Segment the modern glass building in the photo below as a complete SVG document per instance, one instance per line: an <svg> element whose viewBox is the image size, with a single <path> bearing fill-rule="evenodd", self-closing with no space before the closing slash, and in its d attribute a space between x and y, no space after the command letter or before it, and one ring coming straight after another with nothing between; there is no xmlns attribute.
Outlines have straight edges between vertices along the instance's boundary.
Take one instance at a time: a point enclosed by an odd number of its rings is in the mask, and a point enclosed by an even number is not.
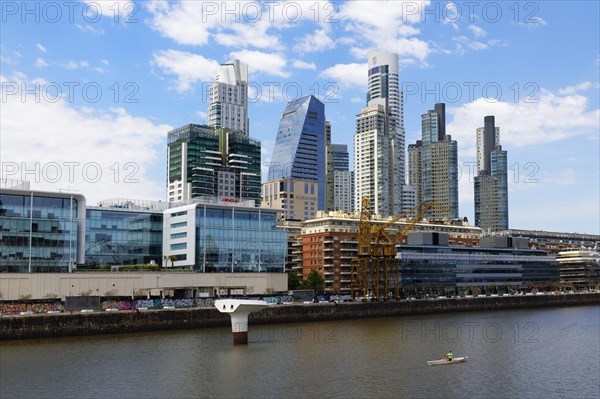
<svg viewBox="0 0 600 399"><path fill-rule="evenodd" d="M173 202L182 202L196 197L213 196L237 200L244 200L252 199L259 203L261 195L261 177L260 173L261 161L261 145L259 141L251 139L240 131L232 132L226 129L213 129L212 127L190 124L174 130L168 133L168 201Z"/></svg>
<svg viewBox="0 0 600 399"><path fill-rule="evenodd" d="M287 231L277 225L278 210L256 208L249 204L226 205L215 201L215 203L197 203L165 210L163 224L163 255L173 258L173 263L166 266L188 268L201 272L284 272L287 252Z"/></svg>
<svg viewBox="0 0 600 399"><path fill-rule="evenodd" d="M1 190L0 195L0 272L69 272L84 262L84 253L83 249L85 225L85 197L79 194L57 193L23 190Z"/></svg>
<svg viewBox="0 0 600 399"><path fill-rule="evenodd" d="M311 94L288 103L281 118L268 174L268 181L289 178L318 181L318 209L323 210L325 206L326 141L325 132L325 108L323 103Z"/></svg>
<svg viewBox="0 0 600 399"><path fill-rule="evenodd" d="M508 292L511 288L534 287L559 284L559 267L554 257L543 251L524 248L504 248L449 246L441 241L441 245L435 245L430 241L426 243L413 239L414 235L409 234L408 243L396 247L397 257L401 262L401 286L406 291L448 290L452 291L456 289L460 291L477 289L489 292Z"/></svg>
<svg viewBox="0 0 600 399"><path fill-rule="evenodd" d="M153 262L158 265L162 265L162 241L163 215L161 210L152 210L136 209L131 205L123 208L111 207L88 207L86 211L85 258L85 266L149 264Z"/></svg>

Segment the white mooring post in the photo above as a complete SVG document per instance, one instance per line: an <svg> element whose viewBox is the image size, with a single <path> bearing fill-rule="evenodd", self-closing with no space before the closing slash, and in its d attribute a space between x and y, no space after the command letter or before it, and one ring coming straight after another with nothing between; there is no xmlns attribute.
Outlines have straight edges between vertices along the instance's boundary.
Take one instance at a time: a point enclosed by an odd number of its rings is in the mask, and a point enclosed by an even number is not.
<svg viewBox="0 0 600 399"><path fill-rule="evenodd" d="M269 306L266 301L258 300L230 299L219 299L214 302L214 306L222 313L229 313L231 319L233 340L233 344L248 344L248 317L250 313L259 311Z"/></svg>

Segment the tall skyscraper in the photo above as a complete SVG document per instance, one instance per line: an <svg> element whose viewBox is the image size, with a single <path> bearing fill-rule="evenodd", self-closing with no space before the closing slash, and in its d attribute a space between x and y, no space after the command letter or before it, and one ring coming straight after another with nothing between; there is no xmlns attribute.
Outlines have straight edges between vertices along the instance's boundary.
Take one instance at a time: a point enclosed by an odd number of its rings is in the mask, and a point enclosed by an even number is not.
<svg viewBox="0 0 600 399"><path fill-rule="evenodd" d="M240 132L231 132L226 129L213 129L213 127L190 124L174 130L168 133L168 180L167 185L168 191L168 201L172 202L185 201L194 197L209 196L218 197L229 200L254 200L259 203L261 196L261 180L260 176L261 160L261 143L246 136Z"/></svg>
<svg viewBox="0 0 600 399"><path fill-rule="evenodd" d="M484 127L476 129L477 147L477 168L478 172L474 182L475 200L475 225L485 230L495 231L508 229L508 194L507 171L507 151L503 150L500 144L500 128L495 126L495 116L485 116L484 121Z"/></svg>
<svg viewBox="0 0 600 399"><path fill-rule="evenodd" d="M318 210L325 210L325 176L326 172L325 135L325 108L323 103L314 96L310 95L295 100L288 103L281 118L268 174L268 181L293 178L305 180L312 180L317 182L318 192Z"/></svg>
<svg viewBox="0 0 600 399"><path fill-rule="evenodd" d="M390 166L393 171L393 196L391 203L394 208L389 210L393 214L398 214L402 212L402 189L406 182L405 173L405 143L403 94L400 88L399 80L398 55L394 53L375 51L370 51L368 55L368 62L369 66L368 79L367 104L376 103L384 99L388 115L389 136L391 147L391 161Z"/></svg>
<svg viewBox="0 0 600 399"><path fill-rule="evenodd" d="M422 194L422 185L423 181L422 174L422 150L423 148L421 139L414 144L408 144L408 167L409 171L408 175L409 181L409 185L414 188L415 192L415 198L417 204L423 201L421 196Z"/></svg>
<svg viewBox="0 0 600 399"><path fill-rule="evenodd" d="M350 213L354 211L354 172L349 170L349 155L347 145L343 144L332 144L333 163L334 171L334 210L341 210Z"/></svg>
<svg viewBox="0 0 600 399"><path fill-rule="evenodd" d="M324 210L334 210L334 157L333 148L331 142L331 123L328 121L326 121L325 130L325 163L326 167L325 174L325 205Z"/></svg>
<svg viewBox="0 0 600 399"><path fill-rule="evenodd" d="M403 211L402 190L405 183L404 162L404 149L403 98L399 85L398 62L397 54L378 51L370 51L368 55L368 80L367 105L357 117L357 127L355 138L355 208L359 209L363 196L371 196L372 211L385 216L399 214ZM369 160L364 155L369 150L376 159ZM363 155L357 156L358 149ZM380 170L384 166L387 170Z"/></svg>
<svg viewBox="0 0 600 399"><path fill-rule="evenodd" d="M458 159L457 142L451 139L451 136L446 134L445 123L445 104L439 102L433 109L422 115L422 139L415 144L409 146L409 183L417 190L417 202L433 201L441 208L451 209L450 213L442 209L431 209L426 216L435 219L441 219L447 217L458 218Z"/></svg>
<svg viewBox="0 0 600 399"><path fill-rule="evenodd" d="M375 214L386 216L394 215L394 175L392 155L393 151L389 135L388 120L385 105L375 104L363 108L361 112L356 119L356 132L354 137L355 193L354 206L356 210L360 210L362 200L365 196L370 198L370 211Z"/></svg>
<svg viewBox="0 0 600 399"><path fill-rule="evenodd" d="M208 112L208 125L217 128L226 128L233 132L241 132L244 136L249 137L248 98L248 66L242 63L238 60L232 60L221 65L219 74L215 83L211 86L210 93L210 100Z"/></svg>

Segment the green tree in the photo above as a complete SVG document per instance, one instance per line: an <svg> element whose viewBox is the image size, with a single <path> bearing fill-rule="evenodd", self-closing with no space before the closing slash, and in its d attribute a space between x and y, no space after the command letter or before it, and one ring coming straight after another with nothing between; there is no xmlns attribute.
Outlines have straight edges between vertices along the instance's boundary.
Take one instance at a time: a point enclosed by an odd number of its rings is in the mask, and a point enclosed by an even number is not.
<svg viewBox="0 0 600 399"><path fill-rule="evenodd" d="M306 280L302 282L302 288L312 289L316 293L320 293L324 287L325 282L323 277L314 269L308 275Z"/></svg>
<svg viewBox="0 0 600 399"><path fill-rule="evenodd" d="M289 272L288 273L288 290L295 290L299 288L301 284L301 281L298 275L295 271L291 271Z"/></svg>

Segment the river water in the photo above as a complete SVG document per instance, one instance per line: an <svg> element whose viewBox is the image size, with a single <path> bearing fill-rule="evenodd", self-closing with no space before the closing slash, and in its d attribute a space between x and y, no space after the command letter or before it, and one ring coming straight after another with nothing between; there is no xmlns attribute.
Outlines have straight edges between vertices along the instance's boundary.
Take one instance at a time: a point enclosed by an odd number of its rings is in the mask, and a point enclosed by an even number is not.
<svg viewBox="0 0 600 399"><path fill-rule="evenodd" d="M600 306L578 307L482 312L308 323L250 326L249 346L232 346L230 329L221 328L0 342L0 398L9 398L261 398L400 398L600 398ZM449 349L457 356L469 356L467 363L428 367L425 361L441 358Z"/></svg>

